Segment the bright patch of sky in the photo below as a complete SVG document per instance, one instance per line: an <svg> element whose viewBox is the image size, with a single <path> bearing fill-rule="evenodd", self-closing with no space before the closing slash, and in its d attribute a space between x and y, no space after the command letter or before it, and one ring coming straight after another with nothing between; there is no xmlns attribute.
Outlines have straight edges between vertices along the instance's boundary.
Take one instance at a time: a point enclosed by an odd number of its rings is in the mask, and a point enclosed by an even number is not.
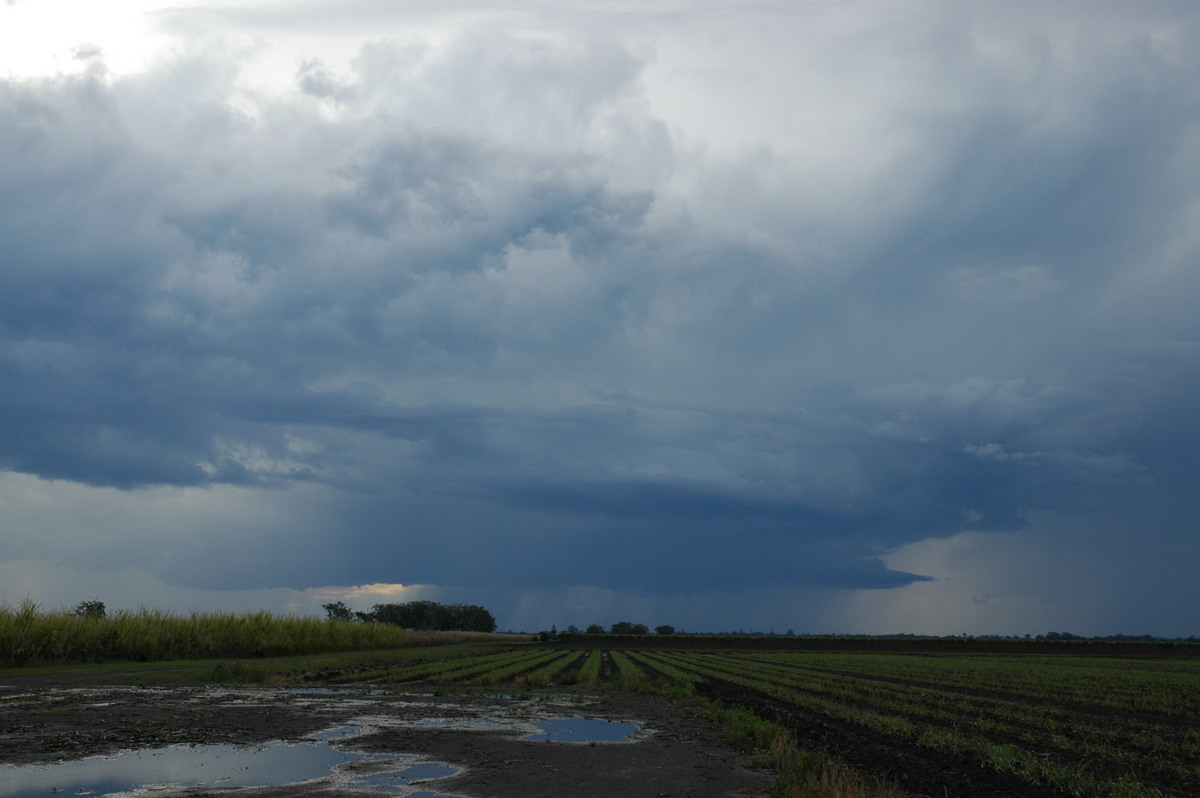
<svg viewBox="0 0 1200 798"><path fill-rule="evenodd" d="M7 0L0 8L0 74L21 77L77 72L88 55L103 54L109 70L119 75L145 68L169 46L169 40L160 35L156 15L165 5L160 2L133 2L122 0L100 4L54 0Z"/></svg>

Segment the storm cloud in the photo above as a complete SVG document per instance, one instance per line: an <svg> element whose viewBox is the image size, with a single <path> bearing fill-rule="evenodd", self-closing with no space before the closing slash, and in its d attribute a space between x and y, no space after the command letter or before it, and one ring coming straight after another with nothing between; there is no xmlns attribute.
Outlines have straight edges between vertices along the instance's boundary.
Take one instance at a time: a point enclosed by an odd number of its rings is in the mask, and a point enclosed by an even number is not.
<svg viewBox="0 0 1200 798"><path fill-rule="evenodd" d="M520 9L479 3L433 11L368 3L161 10L159 27L175 46L136 71L109 67L111 45L76 48L72 70L0 79L0 512L6 561L54 569L134 569L165 589L297 592L376 584L404 584L493 602L502 626L606 622L603 612L643 611L647 623L757 625L811 631L1022 631L1051 617L1079 632L1194 633L1197 593L1180 570L1195 560L1196 390L1200 381L1200 173L1200 14L1188 4L1017 4L1012 12L929 1L900 13L884 4L657 5L644 12L574 4ZM1004 615L964 614L950 605L985 592L1025 607ZM890 602L911 614L875 616Z"/></svg>

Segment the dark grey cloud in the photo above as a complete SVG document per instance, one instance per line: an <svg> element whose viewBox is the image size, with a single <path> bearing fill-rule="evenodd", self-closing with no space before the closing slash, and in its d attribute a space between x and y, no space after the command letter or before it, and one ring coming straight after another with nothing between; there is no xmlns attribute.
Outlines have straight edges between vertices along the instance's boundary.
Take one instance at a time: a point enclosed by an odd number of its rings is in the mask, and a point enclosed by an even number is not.
<svg viewBox="0 0 1200 798"><path fill-rule="evenodd" d="M1113 496L1179 509L1152 533L1167 550L1188 530L1185 474L1195 473L1197 363L1194 91L1200 59L1155 21L1196 28L1195 15L1165 5L1140 28L1109 8L1103 41L1054 29L988 27L986 13L888 37L880 59L913 68L879 73L873 49L850 50L842 95L822 95L824 77L806 71L793 99L746 87L745 108L770 107L768 142L736 146L738 119L713 111L711 143L678 122L700 112L669 91L653 54L614 35L564 36L569 14L540 36L469 26L440 42L402 36L365 43L347 66L311 54L294 63L289 91L256 95L241 88L242 64L199 47L144 73L114 76L98 68L76 76L0 80L0 467L15 473L129 491L201 489L307 497L300 522L248 522L244 564L206 568L204 535L163 535L158 548L111 541L113 554L173 583L224 590L394 581L565 590L582 585L663 598L705 590L890 589L927 581L920 568L887 569L879 557L924 540L968 533L1034 534L1045 515L1084 517ZM834 129L861 115L853 135L823 139L810 117L823 114ZM251 554L281 547L294 553L257 567ZM679 102L675 122L655 106Z"/></svg>

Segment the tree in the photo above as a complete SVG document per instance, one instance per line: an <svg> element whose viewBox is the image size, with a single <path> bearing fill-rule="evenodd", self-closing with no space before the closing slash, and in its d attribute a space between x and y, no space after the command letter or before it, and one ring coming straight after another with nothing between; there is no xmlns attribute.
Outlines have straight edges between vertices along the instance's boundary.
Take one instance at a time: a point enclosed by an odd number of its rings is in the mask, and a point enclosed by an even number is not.
<svg viewBox="0 0 1200 798"><path fill-rule="evenodd" d="M104 602L97 600L81 601L74 609L74 614L79 617L99 619L106 617L106 607Z"/></svg>
<svg viewBox="0 0 1200 798"><path fill-rule="evenodd" d="M655 627L655 634L660 635L674 635L676 632L675 626L663 624Z"/></svg>
<svg viewBox="0 0 1200 798"><path fill-rule="evenodd" d="M648 627L644 624L622 621L613 624L610 628L610 633L615 635L619 634L626 635L644 635L649 633Z"/></svg>
<svg viewBox="0 0 1200 798"><path fill-rule="evenodd" d="M332 621L352 621L356 618L353 612L343 601L334 602L322 604L323 609L327 612L327 620Z"/></svg>
<svg viewBox="0 0 1200 798"><path fill-rule="evenodd" d="M480 605L444 605L430 601L413 601L399 604L375 604L369 613L359 613L360 617L370 621L393 624L408 629L447 631L461 631L494 632L497 626L494 616Z"/></svg>
<svg viewBox="0 0 1200 798"><path fill-rule="evenodd" d="M590 634L605 634L606 632L605 628L598 624L591 624L586 627L585 633Z"/></svg>
<svg viewBox="0 0 1200 798"><path fill-rule="evenodd" d="M455 605L456 617L460 628L465 631L470 631L491 633L496 630L497 624L493 615L483 607L478 605Z"/></svg>

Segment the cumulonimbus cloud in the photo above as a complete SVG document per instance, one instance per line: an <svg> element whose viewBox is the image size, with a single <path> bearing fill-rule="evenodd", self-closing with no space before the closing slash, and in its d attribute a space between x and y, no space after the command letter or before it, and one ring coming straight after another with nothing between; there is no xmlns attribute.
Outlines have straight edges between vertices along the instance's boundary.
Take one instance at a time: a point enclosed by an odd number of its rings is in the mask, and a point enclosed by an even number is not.
<svg viewBox="0 0 1200 798"><path fill-rule="evenodd" d="M885 78L868 47L846 51L844 80L870 100L829 96L830 75L779 51L777 64L797 72L799 95L746 97L746 145L737 147L737 118L689 129L699 111L669 91L705 87L693 61L676 73L619 31L579 38L466 31L437 44L374 40L343 68L313 57L297 63L292 91L247 95L238 63L195 51L134 75L86 74L0 81L0 466L16 472L110 488L233 486L262 490L319 485L342 515L312 557L278 565L278 579L299 587L316 584L331 549L342 549L337 583L508 579L682 592L693 578L718 586L795 583L891 588L919 577L885 570L875 557L910 542L968 529L1021 529L1031 508L1073 507L1090 492L1149 482L1168 461L1162 429L1195 439L1180 387L1196 385L1194 234L1195 108L1179 101L1200 71L1196 56L1150 23L1121 33L1114 10L1109 47L1021 28L921 48L929 29L892 37L883 54L928 76ZM843 127L862 116L856 135L824 140L813 118ZM387 574L372 555L381 549L405 552ZM1017 56L1041 42L1041 74ZM1157 352L1157 368L1129 354L1133 345Z"/></svg>

